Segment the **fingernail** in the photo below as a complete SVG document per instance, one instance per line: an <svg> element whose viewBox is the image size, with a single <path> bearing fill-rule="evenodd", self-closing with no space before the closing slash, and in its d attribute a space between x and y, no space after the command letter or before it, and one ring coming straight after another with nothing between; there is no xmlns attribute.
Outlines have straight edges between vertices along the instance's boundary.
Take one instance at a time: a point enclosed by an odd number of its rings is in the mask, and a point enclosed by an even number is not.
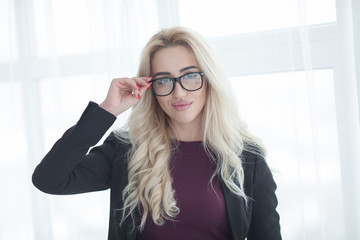
<svg viewBox="0 0 360 240"><path fill-rule="evenodd" d="M137 94L138 99L141 100L141 98L140 94Z"/></svg>
<svg viewBox="0 0 360 240"><path fill-rule="evenodd" d="M136 85L139 90L141 88L137 85Z"/></svg>
<svg viewBox="0 0 360 240"><path fill-rule="evenodd" d="M151 85L150 85L146 88L149 89L153 86Z"/></svg>
<svg viewBox="0 0 360 240"><path fill-rule="evenodd" d="M153 77L148 77L149 80L153 79L151 78Z"/></svg>

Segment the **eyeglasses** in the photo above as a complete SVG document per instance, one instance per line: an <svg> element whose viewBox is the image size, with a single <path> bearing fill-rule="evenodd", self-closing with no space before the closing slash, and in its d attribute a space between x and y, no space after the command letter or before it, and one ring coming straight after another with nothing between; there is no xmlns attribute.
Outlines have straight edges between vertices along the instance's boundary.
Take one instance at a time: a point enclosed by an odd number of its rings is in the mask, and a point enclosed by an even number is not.
<svg viewBox="0 0 360 240"><path fill-rule="evenodd" d="M190 72L192 73L187 73L181 76L176 78L166 77L156 79L149 81L152 85L152 89L156 96L165 96L169 95L173 92L175 88L176 82L179 82L180 86L184 89L188 91L196 91L202 88L203 84L203 79L204 73L202 72Z"/></svg>

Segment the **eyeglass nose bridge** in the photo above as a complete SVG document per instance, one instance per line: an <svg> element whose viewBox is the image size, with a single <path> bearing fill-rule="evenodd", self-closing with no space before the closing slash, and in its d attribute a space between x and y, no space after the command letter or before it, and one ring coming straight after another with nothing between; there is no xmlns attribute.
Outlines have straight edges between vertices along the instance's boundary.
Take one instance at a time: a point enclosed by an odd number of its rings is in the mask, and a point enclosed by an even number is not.
<svg viewBox="0 0 360 240"><path fill-rule="evenodd" d="M181 79L184 77L182 76L178 77L174 77L170 78L173 80L173 88L171 92L172 92L174 91L176 86L176 82L178 82L182 89L186 90L183 85L182 86Z"/></svg>
<svg viewBox="0 0 360 240"><path fill-rule="evenodd" d="M183 78L183 76L179 76L181 77L174 77L170 79L173 79L174 85L176 84L177 81L180 85L182 85L181 82L181 78Z"/></svg>

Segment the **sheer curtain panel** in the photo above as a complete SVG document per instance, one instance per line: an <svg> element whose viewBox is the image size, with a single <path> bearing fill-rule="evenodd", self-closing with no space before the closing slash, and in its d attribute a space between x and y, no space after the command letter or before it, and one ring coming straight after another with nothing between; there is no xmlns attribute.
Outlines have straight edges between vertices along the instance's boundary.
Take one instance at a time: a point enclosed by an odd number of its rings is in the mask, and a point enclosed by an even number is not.
<svg viewBox="0 0 360 240"><path fill-rule="evenodd" d="M32 186L31 175L36 165L65 130L75 124L89 101L101 102L106 95L110 83L113 78L123 76L135 76L141 49L150 36L158 30L157 3L151 0L144 1L56 0L0 0L0 85L1 107L4 111L1 120L1 142L0 181L2 192L0 211L0 239L32 239L36 240L67 239L105 239L107 235L109 208L109 191L71 196L52 196L41 193ZM120 126L128 118L126 113L116 121L114 128Z"/></svg>

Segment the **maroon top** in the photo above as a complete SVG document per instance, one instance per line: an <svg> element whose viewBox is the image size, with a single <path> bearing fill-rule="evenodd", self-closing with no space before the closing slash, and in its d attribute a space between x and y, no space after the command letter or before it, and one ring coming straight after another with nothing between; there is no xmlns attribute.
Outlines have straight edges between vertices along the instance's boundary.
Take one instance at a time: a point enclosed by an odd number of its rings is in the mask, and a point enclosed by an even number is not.
<svg viewBox="0 0 360 240"><path fill-rule="evenodd" d="M213 189L209 183L212 175L215 169L215 165L207 155L200 141L196 142L180 142L178 150L176 151L172 160L172 165L173 187L175 191L175 196L180 212L174 221L166 221L163 226L158 226L154 224L151 218L148 218L143 232L139 233L137 239L140 240L155 239L159 240L163 239L182 240L200 239L215 240L225 240L233 239L229 224L227 217L223 193L217 177L213 178Z"/></svg>

